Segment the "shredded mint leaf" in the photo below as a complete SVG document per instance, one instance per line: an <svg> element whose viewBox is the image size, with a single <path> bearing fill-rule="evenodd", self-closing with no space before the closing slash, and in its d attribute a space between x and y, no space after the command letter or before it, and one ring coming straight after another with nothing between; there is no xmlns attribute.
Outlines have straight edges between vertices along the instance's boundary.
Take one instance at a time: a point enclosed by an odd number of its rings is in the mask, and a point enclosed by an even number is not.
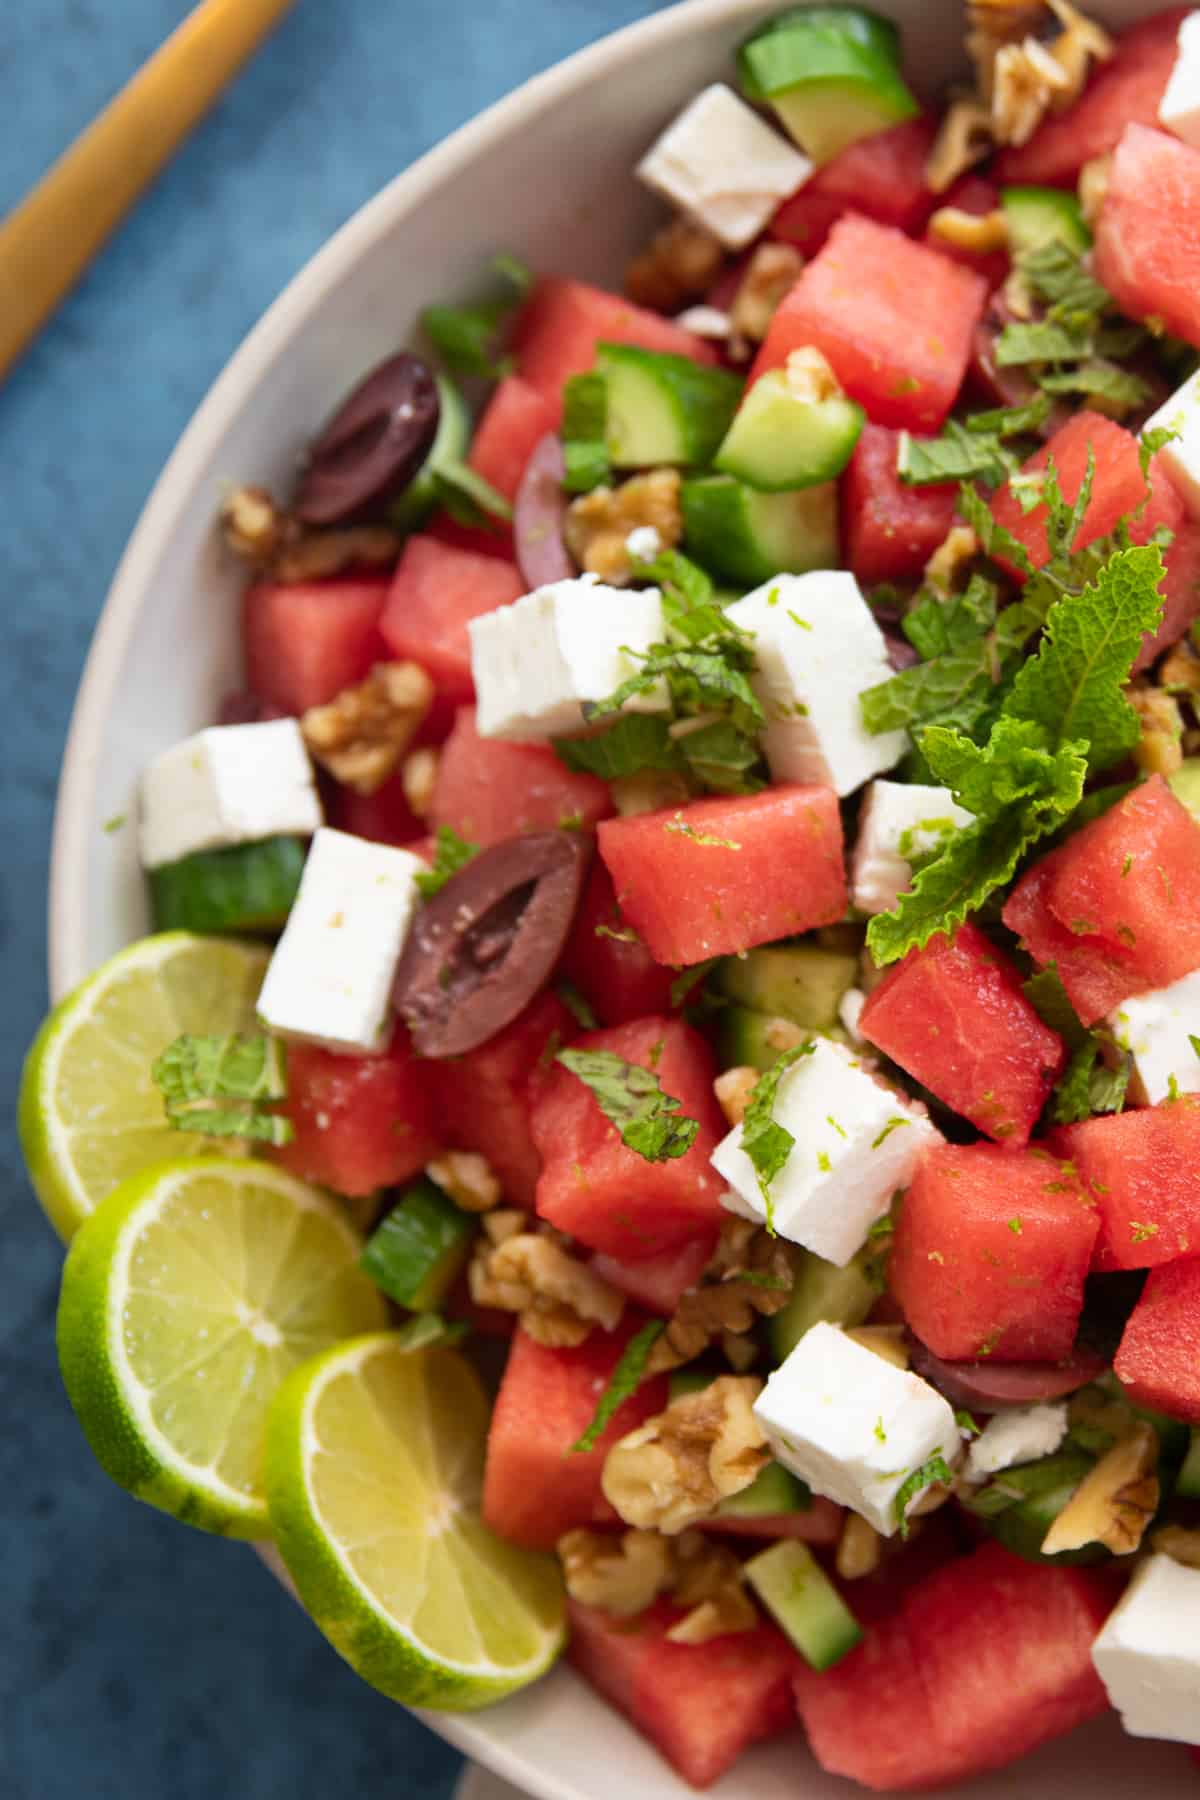
<svg viewBox="0 0 1200 1800"><path fill-rule="evenodd" d="M986 643L980 640L973 649L948 653L928 662L917 664L868 689L860 695L860 710L867 730L874 734L944 719L967 721L978 717L990 699L993 685Z"/></svg>
<svg viewBox="0 0 1200 1800"><path fill-rule="evenodd" d="M643 1326L628 1342L601 1398L591 1421L583 1434L571 1447L571 1454L591 1451L620 1407L638 1388L655 1344L666 1328L666 1320L655 1319Z"/></svg>
<svg viewBox="0 0 1200 1800"><path fill-rule="evenodd" d="M711 792L747 794L760 791L766 784L762 769L762 756L757 737L726 720L718 720L681 735L674 741L690 774L701 787Z"/></svg>
<svg viewBox="0 0 1200 1800"><path fill-rule="evenodd" d="M681 770L685 766L683 754L669 732L669 721L663 715L631 712L623 714L603 733L593 737L554 740L553 747L560 760L571 770L593 774L604 780L623 778L647 770Z"/></svg>
<svg viewBox="0 0 1200 1800"><path fill-rule="evenodd" d="M1179 430L1171 427L1156 427L1142 432L1139 441L1139 461L1143 478L1148 480L1150 463L1167 444L1178 439L1180 435Z"/></svg>
<svg viewBox="0 0 1200 1800"><path fill-rule="evenodd" d="M739 645L733 654L727 649L664 645L651 647L642 660L641 669L604 700L585 705L584 710L588 719L600 719L620 711L630 699L651 692L661 680L666 683L677 711L681 716L711 710L728 711L733 724L741 731L756 731L766 720L745 672L750 659Z"/></svg>
<svg viewBox="0 0 1200 1800"><path fill-rule="evenodd" d="M1044 321L1012 321L1005 325L995 341L995 357L998 368L1026 366L1026 365L1079 360L1092 354L1094 347L1094 334L1090 325L1061 323L1048 316Z"/></svg>
<svg viewBox="0 0 1200 1800"><path fill-rule="evenodd" d="M436 469L430 472L437 498L444 509L456 522L469 528L495 531L498 524L512 521L512 508L508 501L482 476L463 462L446 460Z"/></svg>
<svg viewBox="0 0 1200 1800"><path fill-rule="evenodd" d="M435 1311L415 1313L394 1331L394 1338L399 1348L408 1351L415 1351L437 1344L448 1346L458 1342L469 1333L469 1325L464 1321L448 1321Z"/></svg>
<svg viewBox="0 0 1200 1800"><path fill-rule="evenodd" d="M1036 298L1051 306L1059 317L1073 319L1081 323L1096 322L1113 305L1109 292L1083 268L1080 255L1060 240L1052 240L1020 258L1020 271Z"/></svg>
<svg viewBox="0 0 1200 1800"><path fill-rule="evenodd" d="M714 585L706 571L676 549L666 549L650 561L633 561L632 570L635 579L660 586L663 594L664 614L668 626L690 642L697 642L709 636L740 638L748 642L748 634L738 628L718 604L713 601Z"/></svg>
<svg viewBox="0 0 1200 1800"><path fill-rule="evenodd" d="M1040 393L1030 401L1021 405L984 410L971 414L965 421L968 431L994 434L1001 438L1030 434L1039 430L1049 416L1050 402Z"/></svg>
<svg viewBox="0 0 1200 1800"><path fill-rule="evenodd" d="M220 1137L240 1137L277 1145L287 1144L293 1136L292 1124L283 1116L264 1110L261 1104L287 1097L283 1051L278 1041L265 1035L202 1036L185 1034L175 1039L152 1064L151 1077L162 1091L167 1120L176 1129Z"/></svg>
<svg viewBox="0 0 1200 1800"><path fill-rule="evenodd" d="M1011 564L1026 575L1033 574L1033 566L1024 545L996 521L988 502L969 484L963 484L959 491L958 509L964 520L974 530L982 548L987 555L999 558Z"/></svg>
<svg viewBox="0 0 1200 1800"><path fill-rule="evenodd" d="M784 1051L770 1069L761 1075L751 1092L742 1123L741 1147L754 1167L765 1205L767 1229L773 1232L773 1201L770 1191L770 1183L783 1167L795 1142L793 1134L776 1122L772 1116L779 1084L784 1074L802 1058L813 1053L816 1044L811 1041Z"/></svg>
<svg viewBox="0 0 1200 1800"><path fill-rule="evenodd" d="M901 432L897 455L897 474L902 482L915 486L945 484L957 481L981 479L993 487L1005 480L1019 465L1018 455L1003 443L998 433L972 429L955 419L950 419L938 438L920 438Z"/></svg>
<svg viewBox="0 0 1200 1800"><path fill-rule="evenodd" d="M1078 394L1105 402L1105 409L1112 417L1122 417L1144 404L1150 393L1149 385L1135 374L1102 357L1091 357L1070 368L1041 374L1038 385L1048 394Z"/></svg>
<svg viewBox="0 0 1200 1800"><path fill-rule="evenodd" d="M911 1529L907 1514L908 1504L927 1486L939 1482L951 1485L955 1477L939 1452L911 1472L896 1493L893 1504L901 1538L907 1538Z"/></svg>
<svg viewBox="0 0 1200 1800"><path fill-rule="evenodd" d="M625 1061L611 1052L568 1049L559 1052L556 1060L588 1086L605 1116L617 1129L625 1145L650 1162L680 1158L691 1148L699 1129L699 1121L683 1116L678 1117L680 1100L664 1093L657 1076L651 1070Z"/></svg>
<svg viewBox="0 0 1200 1800"><path fill-rule="evenodd" d="M1066 1071L1056 1088L1050 1113L1055 1123L1064 1125L1083 1121L1098 1113L1117 1114L1123 1111L1132 1070L1132 1057L1126 1055L1113 1068L1100 1060L1104 1046L1113 1041L1101 1030L1091 1030L1073 1052Z"/></svg>
<svg viewBox="0 0 1200 1800"><path fill-rule="evenodd" d="M973 574L962 594L944 596L929 590L922 590L901 622L903 633L925 661L952 651L972 649L997 621L998 585L980 574Z"/></svg>
<svg viewBox="0 0 1200 1800"><path fill-rule="evenodd" d="M1056 965L1052 962L1022 984L1024 994L1044 1024L1061 1036L1069 1049L1075 1050L1086 1041L1088 1034L1078 1017L1060 978Z"/></svg>
<svg viewBox="0 0 1200 1800"><path fill-rule="evenodd" d="M967 1436L977 1436L981 1434L982 1428L969 1410L959 1409L954 1412L955 1421L961 1431Z"/></svg>
<svg viewBox="0 0 1200 1800"><path fill-rule="evenodd" d="M418 873L415 878L416 887L427 900L438 892L456 872L464 866L478 853L480 846L461 838L450 826L438 827L435 842L435 859L432 868Z"/></svg>
<svg viewBox="0 0 1200 1800"><path fill-rule="evenodd" d="M598 1028L599 1022L590 1003L582 993L573 983L566 981L559 981L555 991L583 1030L592 1030Z"/></svg>
<svg viewBox="0 0 1200 1800"><path fill-rule="evenodd" d="M498 379L511 370L511 359L497 354L496 345L501 329L524 298L532 283L531 273L515 258L504 254L494 259L491 269L506 290L502 297L466 306L436 305L425 309L421 316L421 325L446 368L455 375Z"/></svg>
<svg viewBox="0 0 1200 1800"><path fill-rule="evenodd" d="M563 420L561 430L565 470L564 486L572 495L585 493L610 480L611 468L607 446L608 389L605 379L600 373L590 372L571 377L565 384Z"/></svg>

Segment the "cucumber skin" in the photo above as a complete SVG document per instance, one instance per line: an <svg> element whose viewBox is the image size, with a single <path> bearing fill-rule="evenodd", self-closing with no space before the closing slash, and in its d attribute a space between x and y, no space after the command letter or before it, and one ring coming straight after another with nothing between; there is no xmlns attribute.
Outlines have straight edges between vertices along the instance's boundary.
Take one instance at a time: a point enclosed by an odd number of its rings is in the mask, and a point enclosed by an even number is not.
<svg viewBox="0 0 1200 1800"><path fill-rule="evenodd" d="M781 1033L778 1042L771 1041L781 1023L793 1028L794 1022L744 1006L731 1005L722 1008L719 1021L719 1061L722 1068L750 1067L764 1073L773 1067L789 1045ZM812 1035L800 1027L801 1036Z"/></svg>
<svg viewBox="0 0 1200 1800"><path fill-rule="evenodd" d="M856 956L811 945L755 948L742 957L723 958L716 973L718 990L739 1005L770 1016L781 1016L807 1029L826 1032L838 1025L840 1000L857 979L858 963Z"/></svg>
<svg viewBox="0 0 1200 1800"><path fill-rule="evenodd" d="M388 507L388 521L399 531L412 532L417 530L433 510L437 501L435 474L448 462L461 462L469 450L471 423L469 411L457 387L444 375L439 373L436 377L441 409L437 434L426 460L409 485Z"/></svg>
<svg viewBox="0 0 1200 1800"><path fill-rule="evenodd" d="M793 1290L785 1306L766 1322L773 1355L781 1365L812 1326L823 1321L848 1329L863 1324L880 1295L881 1283L872 1271L879 1253L869 1243L842 1269L806 1250L797 1270Z"/></svg>
<svg viewBox="0 0 1200 1800"><path fill-rule="evenodd" d="M304 841L294 836L279 836L254 843L201 852L147 872L154 931L185 930L204 935L281 930L297 894L307 852Z"/></svg>
<svg viewBox="0 0 1200 1800"><path fill-rule="evenodd" d="M1067 1450L1033 1463L1001 1472L995 1480L1019 1486L1023 1479L1034 1485L1031 1492L1002 1511L991 1514L967 1500L965 1505L1003 1546L1027 1561L1048 1565L1085 1566L1109 1559L1109 1552L1101 1545L1091 1545L1045 1557L1040 1548L1050 1527L1071 1498L1081 1481L1094 1465L1094 1458Z"/></svg>
<svg viewBox="0 0 1200 1800"><path fill-rule="evenodd" d="M812 1493L806 1484L775 1460L767 1463L749 1487L721 1501L718 1506L716 1516L736 1518L777 1517L793 1512L806 1512L812 1510Z"/></svg>
<svg viewBox="0 0 1200 1800"><path fill-rule="evenodd" d="M1081 254L1091 246L1092 235L1083 217L1079 202L1073 194L1060 190L1034 186L1013 186L1001 190L1001 202L1008 224L1011 249L1014 258L1037 250L1054 240Z"/></svg>
<svg viewBox="0 0 1200 1800"><path fill-rule="evenodd" d="M825 6L794 6L773 17L753 33L748 43L777 32L787 31L797 27L835 31L899 66L901 55L901 34L895 22L867 8L844 5Z"/></svg>
<svg viewBox="0 0 1200 1800"><path fill-rule="evenodd" d="M864 1633L837 1589L805 1545L787 1540L776 1543L743 1566L747 1579L788 1638L816 1671L824 1671L839 1661L861 1642Z"/></svg>
<svg viewBox="0 0 1200 1800"><path fill-rule="evenodd" d="M774 493L810 487L836 478L848 464L865 422L865 409L843 396L821 401L800 401L788 391L785 377L778 371L769 371L751 388L713 460L714 469L734 476L760 491Z"/></svg>
<svg viewBox="0 0 1200 1800"><path fill-rule="evenodd" d="M724 474L684 480L681 490L686 552L712 573L728 582L743 584L746 591L780 574L836 567L839 558L836 485L831 483L777 495L762 494Z"/></svg>
<svg viewBox="0 0 1200 1800"><path fill-rule="evenodd" d="M476 1228L474 1219L460 1210L428 1177L411 1184L368 1240L360 1259L361 1267L390 1299L415 1312L434 1310L440 1305L465 1264Z"/></svg>
<svg viewBox="0 0 1200 1800"><path fill-rule="evenodd" d="M1185 758L1181 767L1168 778L1170 787L1176 796L1194 817L1200 820L1200 757Z"/></svg>
<svg viewBox="0 0 1200 1800"><path fill-rule="evenodd" d="M645 350L636 346L599 342L595 363L608 388L608 452L615 466L625 469L674 464L686 467L707 467L729 428L744 391L743 379L732 372L696 363L686 356ZM622 390L629 389L629 403L622 407Z"/></svg>

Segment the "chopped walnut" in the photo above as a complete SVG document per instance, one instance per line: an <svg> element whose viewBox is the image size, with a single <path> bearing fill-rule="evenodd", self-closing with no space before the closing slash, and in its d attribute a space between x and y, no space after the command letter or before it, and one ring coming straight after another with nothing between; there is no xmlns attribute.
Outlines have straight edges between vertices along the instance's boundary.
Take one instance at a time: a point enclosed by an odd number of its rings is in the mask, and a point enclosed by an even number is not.
<svg viewBox="0 0 1200 1800"><path fill-rule="evenodd" d="M496 1208L482 1215L482 1228L492 1246L497 1246L527 1229L528 1215L517 1208Z"/></svg>
<svg viewBox="0 0 1200 1800"><path fill-rule="evenodd" d="M1092 1543L1102 1544L1119 1556L1136 1550L1159 1505L1160 1490L1156 1472L1160 1441L1151 1424L1137 1419L1126 1434L1091 1469L1054 1522L1041 1545L1044 1556L1081 1548Z"/></svg>
<svg viewBox="0 0 1200 1800"><path fill-rule="evenodd" d="M1069 94L1071 83L1068 74L1052 53L1033 36L1028 36L1019 43L1006 44L998 52L994 60L991 117L993 135L997 143L1019 147L1027 142L1057 96Z"/></svg>
<svg viewBox="0 0 1200 1800"><path fill-rule="evenodd" d="M882 1556L882 1539L869 1522L856 1513L847 1511L836 1552L835 1563L837 1574L845 1580L861 1579L873 1573L879 1566Z"/></svg>
<svg viewBox="0 0 1200 1800"><path fill-rule="evenodd" d="M864 1325L847 1329L845 1335L864 1348L900 1369L908 1370L909 1360L904 1327L900 1325Z"/></svg>
<svg viewBox="0 0 1200 1800"><path fill-rule="evenodd" d="M501 1182L485 1158L480 1153L454 1150L445 1152L427 1164L425 1172L463 1211L483 1213L500 1204L503 1194Z"/></svg>
<svg viewBox="0 0 1200 1800"><path fill-rule="evenodd" d="M966 525L954 525L943 543L933 554L925 566L924 577L926 583L942 595L948 596L955 592L960 578L966 567L979 550L979 541L974 531Z"/></svg>
<svg viewBox="0 0 1200 1800"><path fill-rule="evenodd" d="M786 384L793 397L803 402L817 404L840 397L842 388L831 366L821 350L815 346L807 345L797 348L788 355L785 367Z"/></svg>
<svg viewBox="0 0 1200 1800"><path fill-rule="evenodd" d="M1159 664L1157 676L1160 687L1170 693L1194 696L1200 694L1200 658L1188 640L1184 639L1175 645Z"/></svg>
<svg viewBox="0 0 1200 1800"><path fill-rule="evenodd" d="M705 1279L718 1280L753 1265L748 1260L755 1254L756 1240L765 1235L754 1221L727 1213L721 1220L717 1244L712 1257L704 1272Z"/></svg>
<svg viewBox="0 0 1200 1800"><path fill-rule="evenodd" d="M1106 197L1111 177L1112 153L1108 152L1084 163L1080 170L1077 187L1078 198L1083 217L1089 226L1094 227L1098 219Z"/></svg>
<svg viewBox="0 0 1200 1800"><path fill-rule="evenodd" d="M401 779L405 799L412 813L419 819L426 818L432 806L436 785L440 758L438 750L432 747L424 747L411 752L402 764Z"/></svg>
<svg viewBox="0 0 1200 1800"><path fill-rule="evenodd" d="M1086 84L1093 60L1100 61L1110 58L1115 48L1113 40L1098 24L1084 16L1067 0L1048 0L1048 4L1063 29L1049 46L1050 52L1066 76L1066 84L1051 97L1051 109L1056 112L1063 111L1078 99Z"/></svg>
<svg viewBox="0 0 1200 1800"><path fill-rule="evenodd" d="M722 1352L736 1374L746 1373L758 1359L758 1346L752 1336L740 1334L731 1330L724 1330L720 1335L719 1341Z"/></svg>
<svg viewBox="0 0 1200 1800"><path fill-rule="evenodd" d="M697 1531L686 1531L672 1541L675 1554L675 1576L670 1589L672 1599L691 1610L665 1634L671 1642L697 1645L718 1637L753 1629L759 1620L757 1610L745 1587L742 1565L731 1549L713 1542Z"/></svg>
<svg viewBox="0 0 1200 1800"><path fill-rule="evenodd" d="M663 467L636 475L614 489L603 485L571 502L564 523L564 541L578 565L611 585L620 585L631 580L632 559L627 540L632 530L646 526L656 529L662 548L674 547L684 534L680 502L681 476L677 470Z"/></svg>
<svg viewBox="0 0 1200 1800"><path fill-rule="evenodd" d="M738 1066L727 1069L717 1076L713 1084L714 1093L728 1123L732 1127L742 1123L752 1093L760 1078L760 1070L750 1066Z"/></svg>
<svg viewBox="0 0 1200 1800"><path fill-rule="evenodd" d="M1152 1549L1171 1558L1189 1568L1200 1569L1200 1530L1186 1528L1180 1525L1170 1524L1159 1528L1151 1535L1150 1544Z"/></svg>
<svg viewBox="0 0 1200 1800"><path fill-rule="evenodd" d="M754 251L731 307L731 321L734 333L754 343L761 343L766 336L771 320L782 301L798 279L803 267L803 257L791 245L765 241Z"/></svg>
<svg viewBox="0 0 1200 1800"><path fill-rule="evenodd" d="M926 183L934 193L944 192L966 171L989 154L993 146L990 110L985 104L972 97L955 100L947 110L926 164Z"/></svg>
<svg viewBox="0 0 1200 1800"><path fill-rule="evenodd" d="M527 1334L549 1347L572 1347L584 1341L595 1324L611 1332L619 1323L625 1302L619 1292L550 1238L530 1231L504 1236L497 1245L480 1244L468 1270L469 1291L476 1304L516 1312Z"/></svg>
<svg viewBox="0 0 1200 1800"><path fill-rule="evenodd" d="M301 718L301 730L310 753L340 782L365 796L376 792L392 775L429 710L434 689L427 672L414 662L377 663L366 680L341 692L328 704L308 709Z"/></svg>
<svg viewBox="0 0 1200 1800"><path fill-rule="evenodd" d="M1173 695L1161 688L1130 688L1126 694L1139 717L1141 736L1132 753L1134 762L1144 773L1169 775L1175 772L1183 763L1183 721L1178 703Z"/></svg>
<svg viewBox="0 0 1200 1800"><path fill-rule="evenodd" d="M720 241L703 227L681 216L660 230L647 248L628 265L625 274L625 293L637 304L670 314L712 287L724 264L724 251Z"/></svg>
<svg viewBox="0 0 1200 1800"><path fill-rule="evenodd" d="M617 1443L608 1453L602 1475L603 1493L618 1515L628 1523L673 1535L711 1514L721 1500L750 1486L770 1458L765 1437L751 1409L763 1384L754 1376L722 1376L699 1392L684 1396Z"/></svg>
<svg viewBox="0 0 1200 1800"><path fill-rule="evenodd" d="M271 562L270 571L274 578L284 583L299 583L330 577L358 564L389 565L398 560L403 542L395 532L384 526L362 525L318 531L303 529L281 549Z"/></svg>
<svg viewBox="0 0 1200 1800"><path fill-rule="evenodd" d="M656 1532L631 1529L619 1536L576 1528L559 1539L557 1547L569 1596L580 1604L598 1608L617 1618L631 1617L645 1610L671 1583L674 1573L674 1544Z"/></svg>
<svg viewBox="0 0 1200 1800"><path fill-rule="evenodd" d="M999 50L1006 45L1019 42L1038 26L1044 16L1044 0L968 0L965 46L975 68L979 93L990 102L993 88L994 63Z"/></svg>
<svg viewBox="0 0 1200 1800"><path fill-rule="evenodd" d="M286 539L290 525L287 514L279 507L268 490L258 486L238 486L227 494L220 510L220 524L227 546L240 558L260 567L269 564Z"/></svg>
<svg viewBox="0 0 1200 1800"><path fill-rule="evenodd" d="M957 248L971 252L985 254L1006 249L1009 241L1008 220L1003 207L986 214L972 214L960 208L947 206L936 210L930 220L929 229L934 235Z"/></svg>
<svg viewBox="0 0 1200 1800"><path fill-rule="evenodd" d="M771 1316L785 1305L793 1287L798 1253L796 1247L750 1224L750 1234L740 1259L714 1279L711 1265L703 1283L683 1294L671 1319L653 1347L647 1365L647 1373L660 1373L680 1366L701 1355L714 1339L750 1332L758 1316Z"/></svg>

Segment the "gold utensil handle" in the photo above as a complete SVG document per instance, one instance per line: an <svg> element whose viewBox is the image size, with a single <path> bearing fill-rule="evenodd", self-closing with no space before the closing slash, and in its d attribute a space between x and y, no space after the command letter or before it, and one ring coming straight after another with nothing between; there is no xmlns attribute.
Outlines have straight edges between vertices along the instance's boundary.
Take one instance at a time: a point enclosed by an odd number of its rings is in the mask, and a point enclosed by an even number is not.
<svg viewBox="0 0 1200 1800"><path fill-rule="evenodd" d="M123 217L294 0L203 0L86 130L68 148L23 202L0 225L0 377L11 366Z"/></svg>

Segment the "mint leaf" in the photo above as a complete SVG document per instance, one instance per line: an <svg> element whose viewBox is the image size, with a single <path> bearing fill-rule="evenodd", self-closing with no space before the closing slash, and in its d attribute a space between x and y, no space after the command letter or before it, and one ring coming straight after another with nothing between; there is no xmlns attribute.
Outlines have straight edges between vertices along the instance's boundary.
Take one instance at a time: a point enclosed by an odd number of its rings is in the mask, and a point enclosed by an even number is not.
<svg viewBox="0 0 1200 1800"><path fill-rule="evenodd" d="M896 1493L893 1504L895 1517L898 1523L901 1538L907 1538L911 1529L906 1510L910 1502L927 1487L934 1483L940 1482L950 1486L955 1477L942 1456L939 1452L910 1473Z"/></svg>
<svg viewBox="0 0 1200 1800"><path fill-rule="evenodd" d="M784 1074L802 1058L814 1053L815 1043L811 1041L784 1051L772 1067L761 1076L751 1091L741 1127L741 1147L754 1167L765 1205L767 1229L773 1233L773 1203L769 1184L783 1167L795 1142L793 1134L776 1122L772 1116L779 1084Z"/></svg>
<svg viewBox="0 0 1200 1800"><path fill-rule="evenodd" d="M1020 258L1020 272L1036 298L1048 304L1058 317L1075 321L1080 325L1097 322L1113 304L1111 294L1083 268L1080 255L1060 240L1052 240Z"/></svg>
<svg viewBox="0 0 1200 1800"><path fill-rule="evenodd" d="M905 431L900 434L897 457L897 474L902 482L914 486L944 484L956 481L982 479L993 487L1002 482L1018 467L1019 459L1014 451L1005 446L997 433L970 429L959 420L950 419L938 438L918 438Z"/></svg>
<svg viewBox="0 0 1200 1800"><path fill-rule="evenodd" d="M681 770L684 766L683 754L669 732L669 721L662 715L631 712L622 715L603 733L593 737L553 740L554 752L569 770L593 774L604 780L623 778L645 770Z"/></svg>
<svg viewBox="0 0 1200 1800"><path fill-rule="evenodd" d="M695 1142L700 1122L685 1116L678 1116L680 1100L664 1093L656 1074L637 1064L631 1064L611 1052L569 1049L558 1052L556 1060L587 1085L605 1116L617 1129L625 1146L653 1163L683 1157Z"/></svg>
<svg viewBox="0 0 1200 1800"><path fill-rule="evenodd" d="M932 725L922 734L920 748L938 783L950 788L959 803L984 823L1020 803L1036 804L1054 811L1073 808L1080 796L1082 783L1071 757L1063 758L1047 747L1047 732L1036 722L1003 716L993 726L987 745L982 747L952 729ZM1068 745L1066 749L1082 761L1084 745Z"/></svg>
<svg viewBox="0 0 1200 1800"><path fill-rule="evenodd" d="M1113 1042L1107 1033L1092 1029L1073 1052L1066 1071L1056 1087L1050 1113L1055 1123L1064 1125L1083 1121L1098 1113L1120 1113L1124 1108L1127 1090L1132 1072L1132 1058L1126 1055L1113 1068L1099 1060L1104 1046Z"/></svg>
<svg viewBox="0 0 1200 1800"><path fill-rule="evenodd" d="M729 720L718 720L680 735L674 742L693 779L703 788L713 792L743 794L757 792L766 785L762 770L762 755L757 736L740 729Z"/></svg>
<svg viewBox="0 0 1200 1800"><path fill-rule="evenodd" d="M966 729L968 720L979 716L992 696L993 681L986 643L981 638L972 649L946 654L899 672L888 680L863 691L860 696L861 715L867 730L874 734L948 718L962 723Z"/></svg>
<svg viewBox="0 0 1200 1800"><path fill-rule="evenodd" d="M684 969L672 980L669 991L670 1004L673 1009L681 1007L693 989L701 985L720 959L713 957Z"/></svg>
<svg viewBox="0 0 1200 1800"><path fill-rule="evenodd" d="M1068 557L1071 553L1090 504L1094 485L1095 467L1094 451L1089 441L1084 475L1074 501L1067 502L1059 484L1057 467L1053 458L1048 459L1043 475L1041 497L1047 508L1046 534L1052 562Z"/></svg>
<svg viewBox="0 0 1200 1800"><path fill-rule="evenodd" d="M600 1399L591 1421L582 1435L571 1447L571 1454L591 1451L624 1401L637 1390L656 1342L666 1328L666 1320L655 1319L643 1326L628 1342Z"/></svg>
<svg viewBox="0 0 1200 1800"><path fill-rule="evenodd" d="M996 520L987 501L969 484L963 484L959 491L958 510L967 524L974 530L983 550L987 555L1000 558L1027 575L1033 574L1033 565L1024 545Z"/></svg>
<svg viewBox="0 0 1200 1800"><path fill-rule="evenodd" d="M1052 962L1022 984L1024 994L1043 1022L1062 1037L1069 1049L1075 1050L1085 1043L1089 1034L1079 1019L1062 983L1056 964Z"/></svg>
<svg viewBox="0 0 1200 1800"><path fill-rule="evenodd" d="M1150 393L1149 385L1135 374L1104 358L1095 357L1084 360L1071 368L1039 375L1039 385L1048 394L1079 394L1106 401L1105 409L1112 417L1121 417L1144 404Z"/></svg>
<svg viewBox="0 0 1200 1800"><path fill-rule="evenodd" d="M1093 331L1089 325L1061 323L1049 318L1029 322L1015 321L1007 323L994 342L996 365L1001 368L1081 359L1090 355L1094 347Z"/></svg>
<svg viewBox="0 0 1200 1800"><path fill-rule="evenodd" d="M925 661L950 651L970 649L996 623L998 594L997 584L978 574L973 574L962 594L944 596L927 589L919 593L900 624L904 634Z"/></svg>
<svg viewBox="0 0 1200 1800"><path fill-rule="evenodd" d="M176 1129L218 1137L240 1137L277 1145L287 1144L294 1134L291 1122L281 1115L264 1110L260 1103L282 1100L287 1093L283 1052L278 1041L265 1035L203 1036L184 1034L176 1038L153 1063L150 1074L162 1092L167 1120Z"/></svg>
<svg viewBox="0 0 1200 1800"><path fill-rule="evenodd" d="M500 297L472 305L459 306L437 305L427 308L421 314L421 325L446 368L453 374L497 380L512 369L511 359L497 355L496 340L502 327L524 298L532 283L532 275L516 258L505 255L493 259L492 270L505 291Z"/></svg>
<svg viewBox="0 0 1200 1800"><path fill-rule="evenodd" d="M706 571L676 549L666 549L649 562L633 561L632 571L636 580L657 584L663 592L664 617L669 627L691 642L699 641L709 635L739 637L747 641L749 635L736 626L720 606L713 603L714 585Z"/></svg>
<svg viewBox="0 0 1200 1800"><path fill-rule="evenodd" d="M563 419L561 430L564 461L564 487L571 494L585 493L610 480L611 470L606 439L607 429L608 393L606 379L596 371L572 376L565 384Z"/></svg>
<svg viewBox="0 0 1200 1800"><path fill-rule="evenodd" d="M435 841L435 858L432 868L415 875L415 884L424 898L428 899L441 890L452 876L478 853L480 847L460 837L450 826L440 826L437 831Z"/></svg>
<svg viewBox="0 0 1200 1800"><path fill-rule="evenodd" d="M1040 393L1030 401L1021 405L991 409L971 414L965 421L968 430L994 434L1002 438L1033 433L1039 430L1049 416L1050 402Z"/></svg>
<svg viewBox="0 0 1200 1800"><path fill-rule="evenodd" d="M1139 440L1139 459L1141 471L1144 479L1148 479L1150 465L1154 458L1168 443L1178 440L1181 431L1172 427L1157 427L1142 431Z"/></svg>

